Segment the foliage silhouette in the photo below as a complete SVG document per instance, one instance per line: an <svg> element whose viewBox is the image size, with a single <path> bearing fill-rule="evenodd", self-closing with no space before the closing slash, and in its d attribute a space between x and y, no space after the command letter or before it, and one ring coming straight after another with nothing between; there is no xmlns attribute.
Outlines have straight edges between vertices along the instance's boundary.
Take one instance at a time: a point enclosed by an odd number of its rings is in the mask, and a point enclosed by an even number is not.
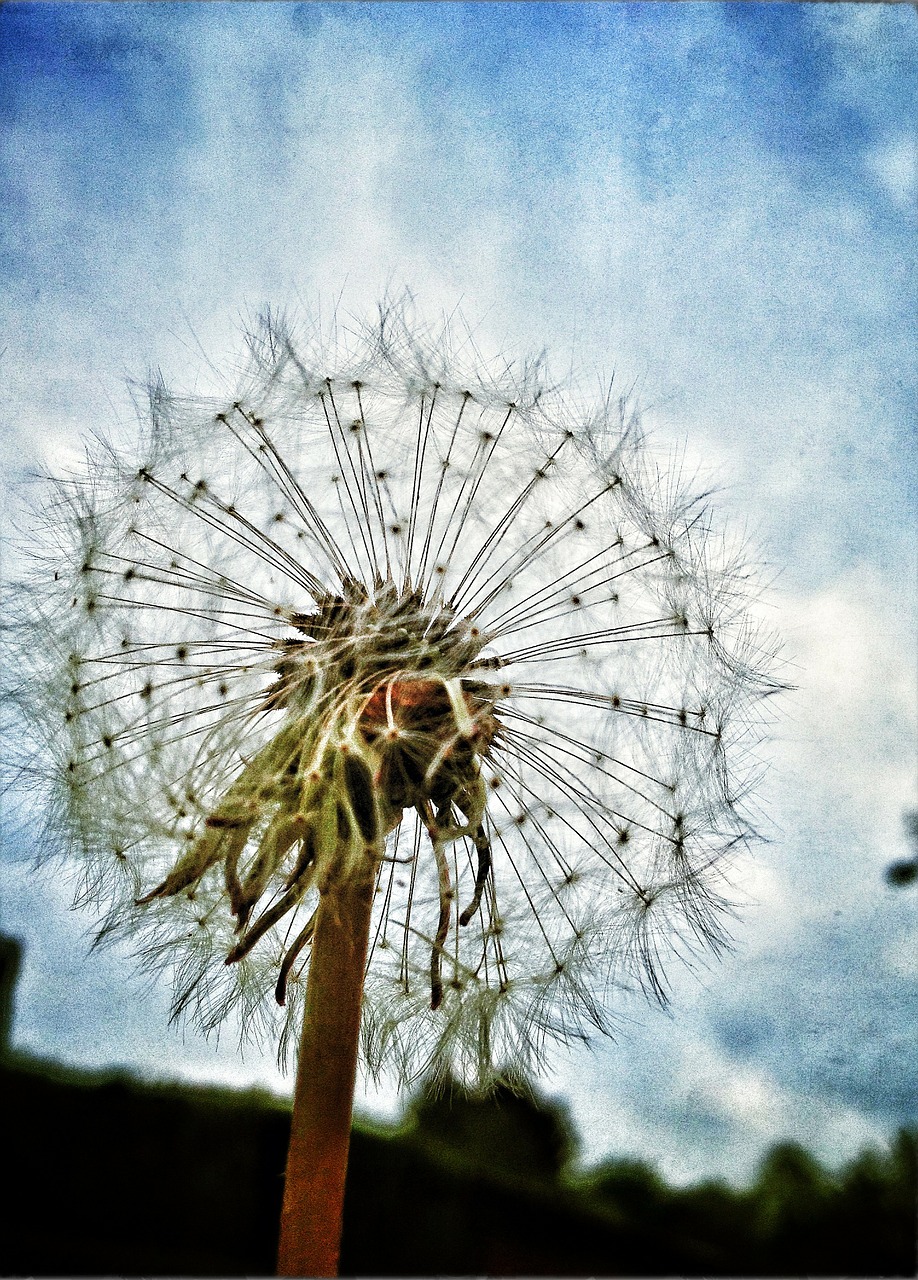
<svg viewBox="0 0 918 1280"><path fill-rule="evenodd" d="M916 1137L903 1131L888 1154L866 1151L833 1176L795 1143L782 1144L766 1155L753 1186L739 1191L717 1181L675 1190L641 1161L615 1160L585 1174L573 1171L577 1145L561 1108L502 1087L486 1098L456 1086L417 1098L400 1129L354 1127L341 1261L343 1275L793 1275L902 1276L915 1274ZM7 1052L0 1065L6 1191L0 1213L0 1275L267 1275L273 1264L289 1118L288 1103L263 1091L147 1084L122 1074L83 1074ZM7 992L16 971L16 948L2 947Z"/></svg>

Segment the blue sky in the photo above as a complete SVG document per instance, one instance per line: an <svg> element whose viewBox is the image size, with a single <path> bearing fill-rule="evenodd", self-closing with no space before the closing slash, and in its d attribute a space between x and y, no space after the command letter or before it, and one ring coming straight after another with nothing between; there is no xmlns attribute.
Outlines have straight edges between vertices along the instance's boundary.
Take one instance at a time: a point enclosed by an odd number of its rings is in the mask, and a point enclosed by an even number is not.
<svg viewBox="0 0 918 1280"><path fill-rule="evenodd" d="M915 97L918 20L913 7L864 4L12 4L0 7L3 223L0 251L0 457L14 486L40 458L57 467L76 455L86 430L132 419L125 381L157 366L184 389L208 384L207 360L235 347L239 325L262 304L370 310L385 288L412 287L425 314L461 307L486 349L548 350L551 367L589 392L611 374L634 391L660 450L684 441L688 464L717 479L721 514L748 527L776 574L765 608L784 636L793 691L784 701L761 798L771 837L744 874L745 909L726 963L678 980L671 1014L631 1008L629 1030L617 1043L558 1057L543 1085L568 1101L590 1158L624 1150L655 1160L672 1177L747 1173L765 1142L795 1136L835 1161L914 1115L913 1031L918 997L915 892L886 886L884 865L909 853L901 815L915 804ZM231 1034L217 1047L166 1029L166 993L147 990L121 958L85 955L86 918L69 914L66 886L29 874L11 846L5 851L0 925L28 943L15 1032L20 1046L78 1063L125 1063L150 1073L277 1083L269 1054L238 1059ZM367 1096L366 1107L392 1107L389 1096Z"/></svg>

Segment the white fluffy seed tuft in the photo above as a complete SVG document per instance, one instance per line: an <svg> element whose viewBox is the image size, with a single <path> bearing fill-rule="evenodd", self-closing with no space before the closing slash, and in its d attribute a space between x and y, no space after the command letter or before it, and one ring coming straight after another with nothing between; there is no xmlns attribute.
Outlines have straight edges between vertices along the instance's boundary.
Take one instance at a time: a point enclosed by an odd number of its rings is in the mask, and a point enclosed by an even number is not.
<svg viewBox="0 0 918 1280"><path fill-rule="evenodd" d="M459 366L456 332L421 333L404 307L388 308L376 326L330 350L268 317L249 338L251 362L243 383L218 404L183 399L153 385L136 454L95 446L82 474L50 483L29 570L16 595L8 670L19 674L8 700L21 716L19 779L40 789L46 844L82 871L78 899L103 912L99 938L129 938L147 965L172 969L176 1011L212 1029L238 1004L247 1033L269 1030L285 1048L300 1007L318 896L372 859L378 877L362 1026L370 1070L451 1071L479 1082L528 1072L551 1040L569 1041L610 1027L611 988L640 986L664 1000L667 957L725 945L725 866L751 834L745 798L772 656L749 620L749 570L711 532L705 506L649 464L638 427L621 406L580 413L543 385L536 365L499 375Z"/></svg>

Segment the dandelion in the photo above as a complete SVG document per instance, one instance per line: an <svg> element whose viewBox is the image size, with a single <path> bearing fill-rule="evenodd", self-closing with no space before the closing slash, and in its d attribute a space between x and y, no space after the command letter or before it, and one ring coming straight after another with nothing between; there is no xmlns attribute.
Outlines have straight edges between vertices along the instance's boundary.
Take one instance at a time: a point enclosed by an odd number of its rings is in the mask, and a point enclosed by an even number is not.
<svg viewBox="0 0 918 1280"><path fill-rule="evenodd" d="M761 730L756 703L775 687L749 614L750 573L713 530L705 503L651 463L634 416L611 397L587 411L547 385L539 363L494 370L451 330L422 334L401 305L355 336L340 332L331 348L268 314L248 339L248 369L225 400L183 399L152 383L136 454L96 441L80 474L55 482L43 512L45 535L25 586L16 696L33 750L26 772L40 785L48 818L44 841L82 869L78 899L103 911L99 940L128 939L147 965L174 973L174 1013L215 1029L237 1005L245 1033L275 1035L283 1055L303 1026L281 1246L281 1274L334 1274L358 1037L369 1072L451 1073L483 1085L537 1069L547 1045L610 1029L610 991L637 986L664 1001L668 957L723 947L730 904L723 871L751 828L742 804L750 755Z"/></svg>

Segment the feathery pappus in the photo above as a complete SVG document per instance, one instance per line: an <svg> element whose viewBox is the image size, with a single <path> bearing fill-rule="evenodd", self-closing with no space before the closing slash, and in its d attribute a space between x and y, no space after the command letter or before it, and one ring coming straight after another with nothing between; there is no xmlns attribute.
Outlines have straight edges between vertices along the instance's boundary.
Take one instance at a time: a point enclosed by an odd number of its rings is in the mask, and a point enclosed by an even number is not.
<svg viewBox="0 0 918 1280"><path fill-rule="evenodd" d="M284 1047L300 1006L318 900L371 865L375 887L361 1030L369 1070L449 1070L478 1082L526 1073L550 1042L609 1028L617 988L639 985L664 1000L666 958L723 946L730 904L722 873L750 829L743 802L773 655L749 618L755 580L711 527L706 505L650 461L637 421L611 396L587 410L545 382L539 362L514 368L462 357L457 330L419 331L406 306L392 306L357 334L323 345L268 314L248 337L248 369L224 400L185 398L151 384L134 452L95 441L81 472L53 482L13 633L19 682L13 694L30 752L23 772L45 797L45 844L81 870L80 899L103 913L99 939L128 938L146 964L174 973L174 1010L212 1029L238 1004L245 1031L272 1030Z"/></svg>

